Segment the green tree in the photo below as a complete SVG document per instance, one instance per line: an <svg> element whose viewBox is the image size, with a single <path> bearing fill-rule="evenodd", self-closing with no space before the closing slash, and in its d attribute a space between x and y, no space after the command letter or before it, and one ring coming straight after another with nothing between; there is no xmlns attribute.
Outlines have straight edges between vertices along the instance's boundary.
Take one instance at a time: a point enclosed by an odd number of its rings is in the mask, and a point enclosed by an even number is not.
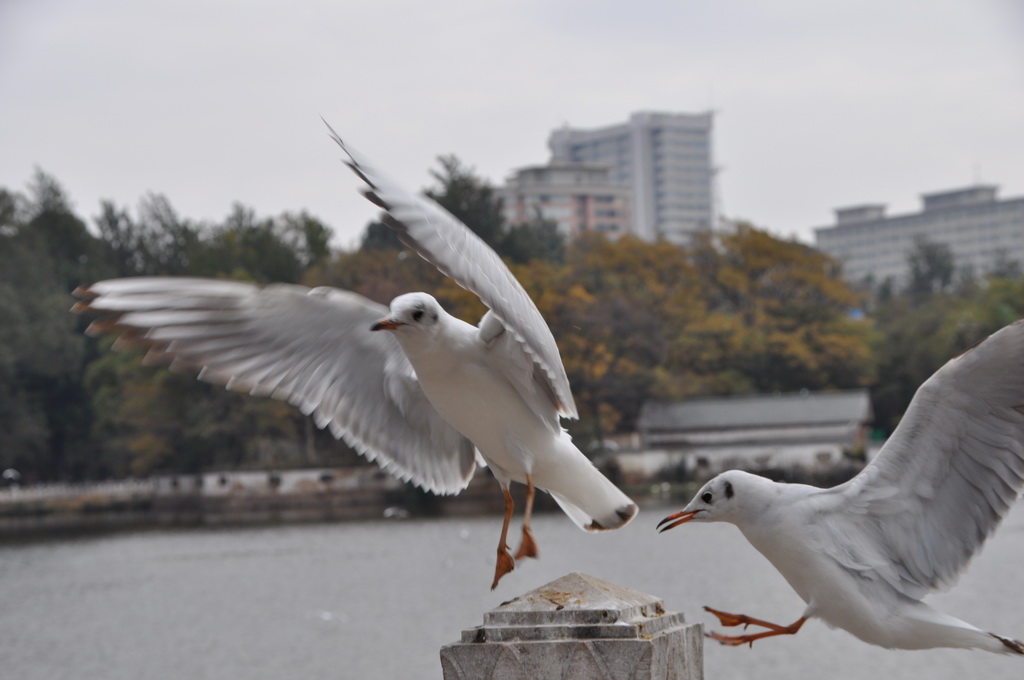
<svg viewBox="0 0 1024 680"><path fill-rule="evenodd" d="M24 245L41 256L45 253L46 263L39 263L56 278L56 283L69 291L97 274L109 272L105 265L102 246L89 232L84 222L72 212L71 203L63 189L55 179L41 170L37 170L29 187L30 198L26 203L25 220L12 226L18 238L24 240Z"/></svg>
<svg viewBox="0 0 1024 680"><path fill-rule="evenodd" d="M382 222L375 221L368 224L364 232L361 243L360 251L384 250L397 251L406 249L398 236L398 232Z"/></svg>
<svg viewBox="0 0 1024 680"><path fill-rule="evenodd" d="M151 273L163 275L174 275L201 274L196 269L195 261L199 260L201 253L201 234L198 226L180 217L165 195L150 193L139 202L138 217L136 224L139 231L139 247L147 253L147 258L152 262Z"/></svg>
<svg viewBox="0 0 1024 680"><path fill-rule="evenodd" d="M125 209L119 209L112 201L102 201L100 213L95 222L107 254L107 260L115 275L121 277L130 276L153 275L159 273L159 263L145 239L140 227Z"/></svg>
<svg viewBox="0 0 1024 680"><path fill-rule="evenodd" d="M106 352L89 366L86 383L96 406L93 434L104 443L101 459L106 473L112 476L143 476L157 472L197 473L204 470L305 464L321 462L307 457L309 435L297 410L285 403L267 398L256 398L197 381L191 373L174 372L161 367L144 365L140 352Z"/></svg>
<svg viewBox="0 0 1024 680"><path fill-rule="evenodd" d="M507 261L518 264L524 264L532 260L545 260L558 263L564 262L566 245L565 238L559 231L556 222L544 218L538 213L531 221L511 226L498 240L498 251Z"/></svg>
<svg viewBox="0 0 1024 680"><path fill-rule="evenodd" d="M94 237L72 211L67 195L55 179L38 170L29 186L28 198L0 189L0 312L12 322L0 328L0 466L16 466L27 480L75 479L108 475L143 474L156 470L189 471L211 466L266 464L320 458L315 443L321 438L307 429L304 418L285 403L243 397L163 369L139 366L138 356L111 353L81 333L87 321L68 313L72 288L111 276L148 275L232 276L263 281L299 281L307 269L324 266L329 259L329 229L307 213L287 213L276 219L264 219L239 204L221 225L202 226L180 217L165 196L150 193L140 201L136 217L108 201L103 203L96 222L100 238Z"/></svg>
<svg viewBox="0 0 1024 680"><path fill-rule="evenodd" d="M212 229L205 258L207 270L201 273L208 275L227 275L233 278L263 282L282 282L295 283L300 279L303 267L293 243L287 243L281 228L274 220L258 218L253 209L235 203L230 214L223 223Z"/></svg>
<svg viewBox="0 0 1024 680"><path fill-rule="evenodd" d="M899 422L918 387L945 363L988 335L1020 318L1024 313L1024 279L990 276L981 284L945 292L937 291L925 295L924 289L911 290L876 301L874 317L877 335L873 350L878 366L878 378L871 387L876 427L890 433Z"/></svg>
<svg viewBox="0 0 1024 680"><path fill-rule="evenodd" d="M328 261L331 255L330 241L332 237L332 231L324 222L304 211L297 213L286 212L278 220L282 242L294 252L303 270L307 270L323 264Z"/></svg>
<svg viewBox="0 0 1024 680"><path fill-rule="evenodd" d="M921 297L948 291L951 287L956 269L952 249L946 244L932 241L922 235L914 238L914 245L907 256L909 275L909 291L913 296Z"/></svg>
<svg viewBox="0 0 1024 680"><path fill-rule="evenodd" d="M1024 276L1024 271L1020 262L1009 258L1005 250L1002 250L997 253L996 259L992 267L988 272L988 276L994 279L1018 279Z"/></svg>
<svg viewBox="0 0 1024 680"><path fill-rule="evenodd" d="M65 192L53 178L38 170L29 186L30 198L26 199L3 189L0 194L0 313L6 321L0 325L0 465L18 468L25 480L81 477L89 472L94 444L88 435L91 412L89 401L81 386L81 371L89 349L79 320L68 313L70 291L79 284L107 273L100 243L89 234L84 224L73 214Z"/></svg>
<svg viewBox="0 0 1024 680"><path fill-rule="evenodd" d="M439 188L427 190L426 195L438 203L453 215L464 223L492 248L497 247L504 231L504 222L501 201L495 194L493 187L485 180L475 174L471 168L467 168L453 155L438 157L441 170L434 170L430 172L438 184Z"/></svg>

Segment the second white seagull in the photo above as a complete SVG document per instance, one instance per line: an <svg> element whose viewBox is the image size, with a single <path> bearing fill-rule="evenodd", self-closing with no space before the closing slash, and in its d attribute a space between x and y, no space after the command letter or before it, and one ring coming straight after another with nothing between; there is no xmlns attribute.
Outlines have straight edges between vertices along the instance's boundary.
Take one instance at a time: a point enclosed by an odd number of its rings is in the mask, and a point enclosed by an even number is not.
<svg viewBox="0 0 1024 680"><path fill-rule="evenodd" d="M807 605L801 617L787 626L707 608L724 626L755 626L766 630L739 635L709 634L725 645L751 644L761 638L796 633L810 617L818 618L869 643L889 648L916 649L939 647L977 648L998 653L1024 655L1024 642L982 630L920 601L930 590L950 585L1017 500L1024 482L1024 321L1017 321L947 363L919 388L902 420L877 456L854 479L828 490L800 484L781 484L741 471L726 471L705 484L686 507L661 521L661 531L692 521L731 522L779 571Z"/></svg>

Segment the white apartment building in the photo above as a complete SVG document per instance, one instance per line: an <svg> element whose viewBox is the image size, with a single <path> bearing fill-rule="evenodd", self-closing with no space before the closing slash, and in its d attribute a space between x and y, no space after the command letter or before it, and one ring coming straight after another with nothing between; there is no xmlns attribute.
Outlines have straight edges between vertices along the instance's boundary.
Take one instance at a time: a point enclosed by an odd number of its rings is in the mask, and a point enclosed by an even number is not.
<svg viewBox="0 0 1024 680"><path fill-rule="evenodd" d="M507 224L512 225L530 221L538 216L555 222L563 236L571 237L587 231L599 231L613 240L630 231L630 189L623 184L612 182L609 178L610 169L606 166L577 163L552 163L546 166L534 166L520 169L507 179L505 186L497 189L497 195L503 199L504 215Z"/></svg>
<svg viewBox="0 0 1024 680"><path fill-rule="evenodd" d="M712 139L713 113L696 114L641 112L632 114L628 122L598 129L584 130L566 127L553 132L548 140L554 163L582 163L607 165L610 169L610 181L626 185L631 191L631 231L647 241L661 238L685 245L692 233L710 229L715 225L714 170L712 163Z"/></svg>
<svg viewBox="0 0 1024 680"><path fill-rule="evenodd" d="M1015 261L1024 265L1024 198L997 199L998 186L979 185L971 187L922 195L921 212L886 217L883 204L868 204L836 209L836 224L815 229L816 248L843 262L845 280L855 284L869 279L877 285L891 277L895 282L905 282L909 274L907 258L918 236L949 246L957 269L968 267L978 274L983 274L1001 261Z"/></svg>

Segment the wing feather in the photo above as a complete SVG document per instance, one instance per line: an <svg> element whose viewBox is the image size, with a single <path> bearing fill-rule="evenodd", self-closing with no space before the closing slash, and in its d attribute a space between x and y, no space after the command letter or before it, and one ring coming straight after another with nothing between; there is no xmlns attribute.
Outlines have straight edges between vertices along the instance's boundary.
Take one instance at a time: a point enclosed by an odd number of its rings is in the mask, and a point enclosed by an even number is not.
<svg viewBox="0 0 1024 680"><path fill-rule="evenodd" d="M456 493L466 486L475 468L475 448L439 416L421 389L411 365L390 333L370 333L370 325L387 313L387 309L353 293L324 287L313 289L289 285L258 286L217 280L155 277L104 281L75 291L84 300L75 305L75 311L99 316L90 327L90 333L118 332L132 344L148 346L152 360L170 360L173 367L199 371L199 378L234 389L287 401L392 474L436 493Z"/></svg>
<svg viewBox="0 0 1024 680"><path fill-rule="evenodd" d="M909 597L921 597L927 590L951 586L970 559L1001 522L1024 487L1024 320L1001 330L949 362L919 388L902 421L876 458L854 479L821 495L831 507L823 516L825 531L867 536L859 561L872 564L871 576L884 579Z"/></svg>
<svg viewBox="0 0 1024 680"><path fill-rule="evenodd" d="M569 418L579 417L556 343L550 330L533 301L496 253L465 225L433 201L414 195L388 179L343 141L328 125L331 137L349 157L348 165L369 187L365 194L371 201L387 211L382 220L398 232L403 242L461 286L476 294L541 369L550 386L548 391L556 396L558 413Z"/></svg>

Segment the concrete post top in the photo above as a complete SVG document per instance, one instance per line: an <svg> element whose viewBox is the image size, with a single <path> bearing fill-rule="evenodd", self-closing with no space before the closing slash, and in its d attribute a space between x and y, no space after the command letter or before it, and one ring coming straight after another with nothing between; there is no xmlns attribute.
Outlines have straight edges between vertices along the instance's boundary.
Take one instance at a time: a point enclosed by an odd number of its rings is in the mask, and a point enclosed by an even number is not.
<svg viewBox="0 0 1024 680"><path fill-rule="evenodd" d="M502 604L484 615L484 626L463 631L462 642L571 639L634 638L650 637L660 631L681 625L685 622L682 613L666 613L659 598L588 575L574 572Z"/></svg>
<svg viewBox="0 0 1024 680"><path fill-rule="evenodd" d="M439 653L445 680L681 680L703 680L703 634L701 624L686 624L681 613L665 612L659 598L580 573L572 573L504 603L485 614L483 625L463 631L461 641L444 646Z"/></svg>
<svg viewBox="0 0 1024 680"><path fill-rule="evenodd" d="M613 623L620 620L630 620L642 616L652 617L664 613L661 602L657 597L634 590L585 574L574 572L504 603L484 615L485 625L537 625L561 623Z"/></svg>

